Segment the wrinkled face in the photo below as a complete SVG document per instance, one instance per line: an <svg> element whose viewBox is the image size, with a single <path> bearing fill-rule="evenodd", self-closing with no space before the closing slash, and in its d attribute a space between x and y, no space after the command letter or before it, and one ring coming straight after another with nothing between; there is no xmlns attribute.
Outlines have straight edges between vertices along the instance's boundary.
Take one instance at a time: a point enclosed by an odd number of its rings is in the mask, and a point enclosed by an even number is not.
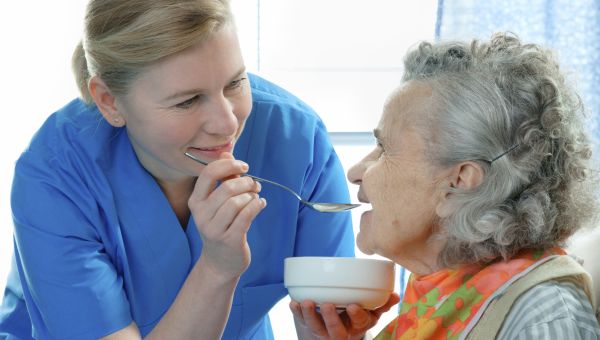
<svg viewBox="0 0 600 340"><path fill-rule="evenodd" d="M431 89L424 84L409 83L392 94L385 105L383 114L375 131L378 144L374 150L348 171L348 178L351 182L360 186L358 197L359 201L372 203L372 210L364 213L361 218L360 231L357 237L357 244L360 250L367 254L376 253L402 264L406 258L417 256L423 252L428 253L428 242L436 222L435 211L440 195L437 185L436 170L426 161L424 140L414 126L417 117L426 117L431 109Z"/></svg>
<svg viewBox="0 0 600 340"><path fill-rule="evenodd" d="M153 65L133 82L130 92L116 101L119 112L125 120L128 133L138 158L145 168L160 181L172 181L196 175L203 167L184 156L184 152L189 151L198 157L207 161L217 159L222 152L232 151L234 144L241 133L252 107L251 92L237 38L234 28L227 25L212 37L177 55L165 59Z"/></svg>

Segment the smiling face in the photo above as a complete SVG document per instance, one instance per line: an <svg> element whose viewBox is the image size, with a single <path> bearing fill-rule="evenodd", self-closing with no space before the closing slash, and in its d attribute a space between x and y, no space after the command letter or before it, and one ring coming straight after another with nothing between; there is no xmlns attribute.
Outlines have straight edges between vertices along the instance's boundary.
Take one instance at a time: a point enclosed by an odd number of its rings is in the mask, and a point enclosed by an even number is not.
<svg viewBox="0 0 600 340"><path fill-rule="evenodd" d="M187 151L206 161L217 159L222 152L231 152L237 139L240 135L252 107L251 91L235 30L231 25L226 25L210 38L185 51L152 65L134 81L128 94L116 99L117 114L125 123L129 136L138 158L145 168L159 181L175 181L197 175L202 166L189 159L183 154Z"/></svg>
<svg viewBox="0 0 600 340"><path fill-rule="evenodd" d="M431 240L437 222L436 207L442 195L438 184L443 175L427 162L425 142L415 127L415 122L426 118L431 108L431 89L426 85L415 83L409 83L392 94L385 106L383 114L375 131L378 144L376 148L347 172L349 181L360 186L358 197L359 201L372 203L372 210L364 213L361 218L360 231L357 237L357 244L360 250L367 254L377 253L405 266L414 272L424 272L435 266L437 256L442 247L439 241Z"/></svg>

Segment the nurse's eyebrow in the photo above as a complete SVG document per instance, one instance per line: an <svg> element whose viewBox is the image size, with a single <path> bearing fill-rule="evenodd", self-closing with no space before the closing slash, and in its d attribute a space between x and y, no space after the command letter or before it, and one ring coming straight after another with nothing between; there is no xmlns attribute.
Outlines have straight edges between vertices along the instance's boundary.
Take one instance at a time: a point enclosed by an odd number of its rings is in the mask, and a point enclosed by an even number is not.
<svg viewBox="0 0 600 340"><path fill-rule="evenodd" d="M174 99L179 98L185 97L202 93L206 91L205 89L186 89L188 90L179 91L172 94L163 99L163 101L169 101ZM242 74L246 72L246 67L244 66L229 80L228 84L234 81L239 78Z"/></svg>

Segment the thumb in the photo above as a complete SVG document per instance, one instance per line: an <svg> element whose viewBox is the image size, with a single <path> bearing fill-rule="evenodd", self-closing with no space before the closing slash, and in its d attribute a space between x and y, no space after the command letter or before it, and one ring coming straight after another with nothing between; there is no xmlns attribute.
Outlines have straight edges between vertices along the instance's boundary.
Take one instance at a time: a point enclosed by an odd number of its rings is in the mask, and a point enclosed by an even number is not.
<svg viewBox="0 0 600 340"><path fill-rule="evenodd" d="M370 328L372 325L372 318L370 313L357 305L349 305L346 310L347 314L350 318L351 328L357 330L364 330Z"/></svg>
<svg viewBox="0 0 600 340"><path fill-rule="evenodd" d="M382 306L373 311L373 312L376 316L378 318L384 313L388 311L391 307L397 304L400 300L399 296L397 293L393 292L388 299L388 301Z"/></svg>
<svg viewBox="0 0 600 340"><path fill-rule="evenodd" d="M233 155L229 152L223 152L219 155L219 159L235 159Z"/></svg>
<svg viewBox="0 0 600 340"><path fill-rule="evenodd" d="M231 152L224 152L220 154L219 157L220 160L225 159L233 160L235 159ZM224 178L223 181L225 181L231 179L240 177L240 175L234 175Z"/></svg>

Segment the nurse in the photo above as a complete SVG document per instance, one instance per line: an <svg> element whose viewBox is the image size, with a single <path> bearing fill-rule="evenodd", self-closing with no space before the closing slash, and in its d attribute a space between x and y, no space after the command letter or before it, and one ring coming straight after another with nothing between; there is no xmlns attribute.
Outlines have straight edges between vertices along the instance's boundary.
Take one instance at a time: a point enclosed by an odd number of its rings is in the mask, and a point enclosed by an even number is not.
<svg viewBox="0 0 600 340"><path fill-rule="evenodd" d="M84 38L74 53L73 67L82 95L48 117L16 164L11 202L14 219L14 259L0 312L0 339L137 339L141 337L171 339L272 339L268 310L287 293L283 285L283 258L291 256L353 256L354 242L349 213L323 214L300 205L294 197L279 188L260 184L240 175L247 172L285 184L313 201L349 202L344 174L321 120L308 106L286 91L257 76L246 73L227 0L91 0L87 8ZM185 151L211 163L205 167L184 156Z"/></svg>

